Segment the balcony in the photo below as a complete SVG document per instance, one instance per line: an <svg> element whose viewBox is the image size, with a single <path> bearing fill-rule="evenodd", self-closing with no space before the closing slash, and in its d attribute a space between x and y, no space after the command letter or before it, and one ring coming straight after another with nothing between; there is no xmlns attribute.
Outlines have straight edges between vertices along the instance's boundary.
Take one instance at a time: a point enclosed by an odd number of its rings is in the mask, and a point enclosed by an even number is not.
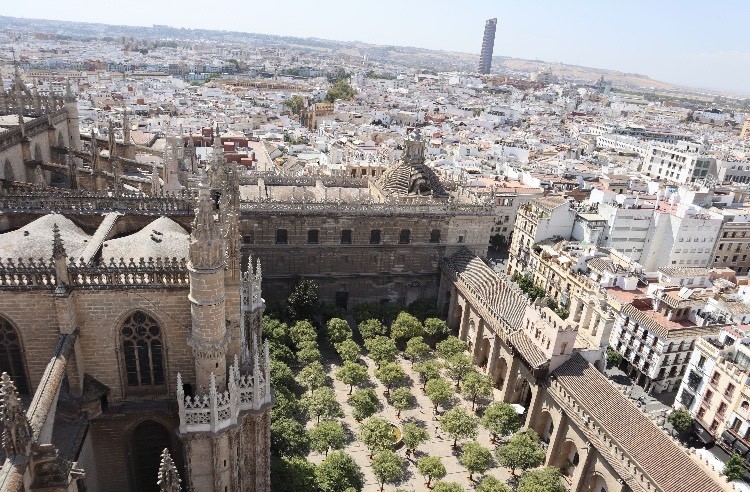
<svg viewBox="0 0 750 492"><path fill-rule="evenodd" d="M687 383L686 387L690 389L692 392L696 392L700 386L702 379L701 375L693 371L692 370L689 376L688 375Z"/></svg>

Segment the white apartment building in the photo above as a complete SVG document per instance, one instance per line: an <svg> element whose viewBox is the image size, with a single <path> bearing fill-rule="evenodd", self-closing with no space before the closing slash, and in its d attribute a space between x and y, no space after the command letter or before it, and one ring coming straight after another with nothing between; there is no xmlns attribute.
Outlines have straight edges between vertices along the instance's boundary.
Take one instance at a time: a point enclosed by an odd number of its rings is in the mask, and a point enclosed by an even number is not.
<svg viewBox="0 0 750 492"><path fill-rule="evenodd" d="M636 154L642 157L646 156L649 148L648 143L632 136L613 134L605 134L597 136L596 141L596 146L601 148L612 149L623 152Z"/></svg>
<svg viewBox="0 0 750 492"><path fill-rule="evenodd" d="M599 204L598 214L606 220L605 232L600 236L599 246L615 250L619 253L637 262L641 262L641 258L654 217L654 210L653 206L644 207L633 200Z"/></svg>
<svg viewBox="0 0 750 492"><path fill-rule="evenodd" d="M715 175L715 158L703 153L703 149L701 145L689 142L680 142L676 145L666 144L653 144L649 146L640 171L646 175L653 178L681 184L691 183L707 177L710 173Z"/></svg>
<svg viewBox="0 0 750 492"><path fill-rule="evenodd" d="M536 199L519 207L511 245L509 252L508 275L518 271L522 274L529 273L534 270L529 263L532 259L531 250L538 242L555 237L570 238L576 216L576 212L568 200L558 196L549 196Z"/></svg>
<svg viewBox="0 0 750 492"><path fill-rule="evenodd" d="M712 253L723 222L722 216L693 205L681 205L676 207L670 207L656 211L646 238L642 255L639 261L647 272L652 272L661 267L671 266L676 267L710 267L713 257Z"/></svg>
<svg viewBox="0 0 750 492"><path fill-rule="evenodd" d="M621 367L624 370L649 392L656 393L667 392L676 390L685 374L696 339L706 336L717 336L721 326L698 326L690 319L694 304L699 300L691 298L687 288L674 289L676 288L659 290L652 298L638 298L623 306L615 322L610 339L610 346L623 355L623 361Z"/></svg>
<svg viewBox="0 0 750 492"><path fill-rule="evenodd" d="M745 184L750 183L750 162L736 162L721 160L717 160L716 164L717 168L717 173L719 182L728 182Z"/></svg>
<svg viewBox="0 0 750 492"><path fill-rule="evenodd" d="M714 441L721 435L724 445L731 450L736 441L746 441L750 433L747 411L747 387L750 370L750 348L748 344L747 333L738 327L725 327L715 337L710 336L697 339L684 377L681 382L674 406L678 408L683 406L696 420L696 432L706 442ZM740 403L744 398L745 404Z"/></svg>

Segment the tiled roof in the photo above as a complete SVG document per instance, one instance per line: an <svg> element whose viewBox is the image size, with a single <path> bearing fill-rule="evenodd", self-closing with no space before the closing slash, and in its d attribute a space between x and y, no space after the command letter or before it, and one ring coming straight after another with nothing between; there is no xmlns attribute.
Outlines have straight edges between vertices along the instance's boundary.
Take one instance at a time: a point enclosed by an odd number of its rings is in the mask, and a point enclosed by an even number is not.
<svg viewBox="0 0 750 492"><path fill-rule="evenodd" d="M546 364L549 360L547 357L528 335L523 330L519 330L510 335L509 339L512 344L529 364L534 368L538 368Z"/></svg>
<svg viewBox="0 0 750 492"><path fill-rule="evenodd" d="M586 262L588 267L596 272L609 272L614 273L622 269L619 265L615 265L613 261L609 258L603 257L594 257Z"/></svg>
<svg viewBox="0 0 750 492"><path fill-rule="evenodd" d="M566 198L559 196L545 196L547 197L538 198L532 201L534 204L550 212L556 208L560 206L570 204Z"/></svg>
<svg viewBox="0 0 750 492"><path fill-rule="evenodd" d="M640 411L618 391L612 385L606 378L580 355L576 353L571 359L554 371L552 376L578 404L638 465L663 492L719 492L723 490L709 475L678 447ZM616 461L622 461L616 457L611 457Z"/></svg>
<svg viewBox="0 0 750 492"><path fill-rule="evenodd" d="M712 270L708 268L696 267L663 267L658 269L662 273L669 276L688 277L693 277L708 276Z"/></svg>
<svg viewBox="0 0 750 492"><path fill-rule="evenodd" d="M695 326L688 322L668 320L664 314L652 310L642 311L632 304L625 304L621 310L622 315L632 318L639 324L663 338L670 339L687 339L717 333L720 328L709 326Z"/></svg>
<svg viewBox="0 0 750 492"><path fill-rule="evenodd" d="M505 275L498 274L488 266L478 257L466 248L462 248L448 259L448 264L459 277L470 286L480 297L486 307L499 318L507 323L513 330L521 326L525 309L528 303L527 298L519 288Z"/></svg>

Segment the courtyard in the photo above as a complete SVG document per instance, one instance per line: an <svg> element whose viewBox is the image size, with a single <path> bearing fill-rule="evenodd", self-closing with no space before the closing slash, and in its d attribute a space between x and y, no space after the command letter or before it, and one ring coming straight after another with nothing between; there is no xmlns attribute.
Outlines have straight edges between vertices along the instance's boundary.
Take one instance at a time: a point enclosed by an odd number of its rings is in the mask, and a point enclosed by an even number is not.
<svg viewBox="0 0 750 492"><path fill-rule="evenodd" d="M455 488L442 489L446 484L438 485L438 490L477 490L496 491L514 490L522 473L518 468L513 475L510 469L500 464L495 451L510 439L510 435L494 440L490 431L481 423L484 410L496 400L499 390L493 387L491 378L474 365L463 343L448 334L447 326L440 320L429 320L441 333L425 333L424 325L411 316L411 326L404 329L403 336L394 333L395 327L386 338L387 328L374 320L369 320L381 333L363 335L352 318L332 331L331 322L317 330L315 343L320 352L315 351L310 341L301 341L297 325L289 328L291 338L297 340L295 359L290 365L300 386L295 393L301 408L295 417L302 425L308 436L314 436L321 422L332 421L340 423L346 437L337 447L353 459L361 472L362 491L381 490L381 482L372 468L380 450L367 446L360 437L365 426L374 419L383 419L398 428L399 437L405 425L413 424L427 432L424 440L411 454L402 441L389 446L402 461L402 477L384 485L384 491L427 491L440 482L453 483ZM424 388L427 382L419 370L421 362L438 361L440 366L438 378L450 382L451 396L436 406ZM474 443L492 453L488 468L471 474L460 458L466 445L477 447ZM448 412L455 414L459 409L473 421L474 431L469 430L463 436L449 435L439 420ZM426 484L427 478L420 473L417 463L425 457L439 458L445 470L431 480L430 488ZM372 390L377 399L377 405L364 416L356 410L351 399L360 390ZM314 441L308 450L303 444L297 454L318 467L334 452L335 447L315 450ZM356 383L342 381L341 370L352 363L364 367L367 374ZM389 346L383 339L395 339L396 351L383 357L380 349L372 346L367 351L366 340L375 338ZM327 410L310 410L309 402L317 395L335 399L335 403L322 404ZM303 378L314 379L308 375L319 362L325 375L324 379L307 385ZM525 415L518 415L525 410L519 405L512 405L516 421L515 430L523 426ZM478 486L485 477L493 477L510 488L506 489L497 484L483 489ZM470 397L472 385L479 378L484 381L477 397ZM543 460L546 445L535 436L537 451ZM395 395L409 394L410 403L394 403ZM390 379L379 372L378 367L403 375ZM343 346L359 347L359 351L342 356ZM544 490L564 490L564 480L557 480L556 487ZM467 367L456 369L457 361L469 362ZM421 350L414 349L418 341L427 339ZM448 344L452 349L452 356L445 358ZM346 343L331 341L332 336ZM264 333L279 331L264 329ZM332 492L340 489L328 488Z"/></svg>

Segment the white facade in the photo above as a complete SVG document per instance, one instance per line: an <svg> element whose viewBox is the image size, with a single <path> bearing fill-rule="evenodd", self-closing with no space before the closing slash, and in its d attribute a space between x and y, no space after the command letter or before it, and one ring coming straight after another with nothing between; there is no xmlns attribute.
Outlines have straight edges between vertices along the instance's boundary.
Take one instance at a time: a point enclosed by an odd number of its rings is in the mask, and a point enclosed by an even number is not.
<svg viewBox="0 0 750 492"><path fill-rule="evenodd" d="M667 266L684 267L708 267L711 263L714 246L723 222L720 215L707 212L697 207L680 207L676 213L655 213L651 226L648 232L640 262L646 271L655 271L659 268Z"/></svg>
<svg viewBox="0 0 750 492"><path fill-rule="evenodd" d="M683 184L694 182L701 179L705 179L709 174L715 174L715 158L702 153L702 147L697 144L682 142L676 145L662 144L649 146L641 168L641 172L653 178Z"/></svg>

